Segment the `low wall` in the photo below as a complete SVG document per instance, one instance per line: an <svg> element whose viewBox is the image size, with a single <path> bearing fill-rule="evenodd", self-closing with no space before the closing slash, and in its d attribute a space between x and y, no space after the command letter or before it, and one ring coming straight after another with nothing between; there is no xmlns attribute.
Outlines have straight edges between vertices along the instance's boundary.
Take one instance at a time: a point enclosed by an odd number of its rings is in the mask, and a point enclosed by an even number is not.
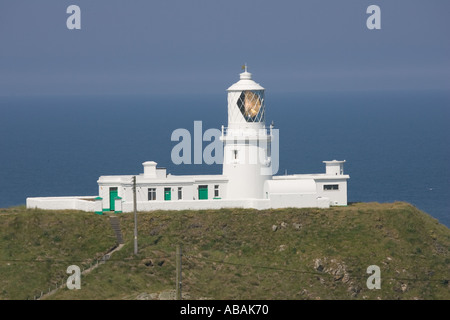
<svg viewBox="0 0 450 320"><path fill-rule="evenodd" d="M194 210L211 209L234 208L245 208L266 209L270 207L270 200L226 200L218 199L216 200L204 200L162 201L149 201L137 202L137 210L140 211L165 210ZM124 202L122 208L123 212L132 212L134 209L132 202Z"/></svg>
<svg viewBox="0 0 450 320"><path fill-rule="evenodd" d="M83 196L79 197L49 197L27 198L26 201L26 208L36 208L50 210L64 210L69 209L85 211L90 212L94 212L95 208L95 201L93 201L97 196Z"/></svg>
<svg viewBox="0 0 450 320"><path fill-rule="evenodd" d="M325 198L318 199L313 195L291 196L293 195L279 195L269 199L227 200L223 199L209 200L190 200L152 201L137 201L137 211L168 210L195 210L233 208L251 208L259 210L292 207L302 208L311 207L319 207L324 208L329 207L329 200ZM70 209L91 212L95 212L95 200L96 196L88 196L84 197L53 197L27 198L27 208L36 208L50 210L61 210ZM133 212L134 208L133 202L122 202L122 212Z"/></svg>
<svg viewBox="0 0 450 320"><path fill-rule="evenodd" d="M297 197L295 202L292 197L272 199L224 200L225 199L209 200L199 200L167 201L149 201L137 202L137 210L140 211L165 210L194 210L211 209L234 208L251 208L259 210L268 209L274 209L292 207L301 208L314 207L329 208L329 200L321 201L312 195L303 197ZM132 202L124 202L122 206L122 212L132 212L134 209Z"/></svg>

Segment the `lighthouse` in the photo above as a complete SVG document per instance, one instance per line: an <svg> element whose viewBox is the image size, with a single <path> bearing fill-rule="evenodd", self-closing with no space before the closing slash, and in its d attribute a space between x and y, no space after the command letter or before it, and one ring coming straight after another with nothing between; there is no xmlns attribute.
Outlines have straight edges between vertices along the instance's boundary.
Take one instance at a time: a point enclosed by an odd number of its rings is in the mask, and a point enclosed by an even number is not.
<svg viewBox="0 0 450 320"><path fill-rule="evenodd" d="M265 125L265 89L252 79L252 75L245 66L238 81L227 89L228 124L222 127L221 133L216 130L217 136L223 143L223 167L222 174L195 175L172 175L154 161L143 161L143 174L100 176L97 182L99 189L98 196L52 197L27 198L27 208L56 209L75 209L94 212L99 214L108 213L132 212L136 209L141 211L166 210L189 210L235 208L271 209L293 207L302 208L309 207L324 208L347 205L347 180L351 177L343 172L345 160L325 161L325 173L277 175L278 167L279 139L278 130Z"/></svg>
<svg viewBox="0 0 450 320"><path fill-rule="evenodd" d="M252 79L252 74L246 69L240 75L239 81L230 86L227 90L228 112L228 127L222 127L222 134L221 139L224 145L223 175L228 178L227 193L228 199L264 199L264 182L272 178L271 153L272 127L266 129L265 122L265 109L264 88Z"/></svg>

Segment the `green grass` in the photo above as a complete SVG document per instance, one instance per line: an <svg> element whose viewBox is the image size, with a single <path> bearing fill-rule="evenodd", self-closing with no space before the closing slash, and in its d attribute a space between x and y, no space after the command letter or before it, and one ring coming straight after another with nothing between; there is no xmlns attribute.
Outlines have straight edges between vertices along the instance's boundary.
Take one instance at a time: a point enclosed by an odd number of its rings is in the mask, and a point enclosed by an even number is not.
<svg viewBox="0 0 450 320"><path fill-rule="evenodd" d="M0 299L25 299L32 298L41 291L46 291L67 278L66 269L73 264L84 267L115 245L115 238L107 217L78 211L59 211L28 210L23 207L0 209Z"/></svg>
<svg viewBox="0 0 450 320"><path fill-rule="evenodd" d="M450 275L450 230L425 213L406 203L397 202L388 204L362 203L327 209L298 209L262 210L236 209L189 211L159 211L139 213L139 255L133 256L133 214L124 213L119 216L126 244L123 249L115 253L111 260L82 278L81 290L62 289L48 299L134 299L141 293L155 293L175 289L175 253L177 244L183 244L183 291L192 299L427 299L450 299L449 283ZM9 257L28 259L46 255L26 250L23 235L37 217L43 221L53 221L50 228L33 228L26 241L32 244L35 238L31 235L38 232L41 250L47 251L47 258L58 258L62 256L54 247L72 255L73 259L84 260L105 250L113 241L106 218L88 213L71 212L57 213L22 209L4 210L9 226L15 228L13 234L19 242L13 245L10 232L2 232L1 247L2 260L9 251ZM30 285L11 270L11 277L22 283L8 284L7 295L0 293L0 298L6 299L23 298ZM368 265L378 265L381 269L381 290L369 290L366 286ZM42 283L66 271L49 266L32 275ZM76 232L90 250L73 249ZM315 269L315 259L320 259L324 268L321 272ZM66 226L71 224L81 224L73 230ZM301 223L301 229L294 228L293 223ZM271 225L277 225L279 229L273 233ZM6 281L1 273L0 280L2 284ZM18 246L4 251L7 246ZM280 226L282 222L288 225L284 228ZM61 222L67 218L71 223ZM1 269L6 264L1 260ZM100 238L106 243L100 245Z"/></svg>

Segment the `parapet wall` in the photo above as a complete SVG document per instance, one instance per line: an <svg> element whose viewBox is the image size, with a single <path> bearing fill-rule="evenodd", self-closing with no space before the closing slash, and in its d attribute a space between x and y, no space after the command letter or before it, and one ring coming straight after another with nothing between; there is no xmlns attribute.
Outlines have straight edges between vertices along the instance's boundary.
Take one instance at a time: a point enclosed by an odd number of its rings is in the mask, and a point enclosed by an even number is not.
<svg viewBox="0 0 450 320"><path fill-rule="evenodd" d="M90 212L94 212L95 203L94 199L97 198L94 196L86 196L82 197L47 197L27 198L26 203L26 208L36 208L50 210L65 210L69 209L85 211Z"/></svg>
<svg viewBox="0 0 450 320"><path fill-rule="evenodd" d="M289 207L295 207L299 208L306 207L313 207L326 208L330 206L329 198L318 198L313 195L282 195L274 196L273 199L256 199L234 200L215 199L207 200L143 201L137 201L137 211L168 210L194 210L211 209L234 208L251 208L259 210L268 209L273 209ZM27 198L27 208L36 208L50 210L65 210L70 209L91 212L95 212L95 196L88 196L86 197L53 197ZM122 212L133 212L134 208L133 203L123 201L121 206Z"/></svg>

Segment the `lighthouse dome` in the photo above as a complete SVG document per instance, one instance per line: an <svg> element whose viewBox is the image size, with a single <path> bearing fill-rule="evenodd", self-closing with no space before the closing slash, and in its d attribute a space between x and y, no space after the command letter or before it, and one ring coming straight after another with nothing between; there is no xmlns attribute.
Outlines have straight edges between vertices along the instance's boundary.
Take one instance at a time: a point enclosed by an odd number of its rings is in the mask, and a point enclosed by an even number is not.
<svg viewBox="0 0 450 320"><path fill-rule="evenodd" d="M240 75L240 80L228 88L227 91L235 91L254 90L264 90L264 88L253 80L252 79L252 74L246 70L242 73Z"/></svg>

